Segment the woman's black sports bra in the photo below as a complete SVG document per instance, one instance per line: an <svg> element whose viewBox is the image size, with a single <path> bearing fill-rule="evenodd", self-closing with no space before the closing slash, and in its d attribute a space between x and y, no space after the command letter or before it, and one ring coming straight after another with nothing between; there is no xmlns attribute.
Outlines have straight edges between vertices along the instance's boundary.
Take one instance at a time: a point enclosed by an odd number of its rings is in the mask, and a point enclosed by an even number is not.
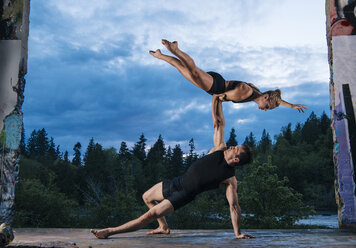
<svg viewBox="0 0 356 248"><path fill-rule="evenodd" d="M237 101L233 101L231 102L238 103L242 103L251 101L255 99L260 96L261 96L262 92L261 94L260 90L253 85L252 84L241 81L230 81L230 82L227 87L225 92L231 90L235 89L237 87L242 83L244 83L248 85L248 86L252 88L253 92L249 97L243 100Z"/></svg>

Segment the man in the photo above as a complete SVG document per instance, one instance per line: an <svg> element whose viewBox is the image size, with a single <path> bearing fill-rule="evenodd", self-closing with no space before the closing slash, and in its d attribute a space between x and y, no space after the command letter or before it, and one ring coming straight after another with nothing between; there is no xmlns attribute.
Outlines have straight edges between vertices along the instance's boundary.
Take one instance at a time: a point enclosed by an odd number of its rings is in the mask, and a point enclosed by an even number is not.
<svg viewBox="0 0 356 248"><path fill-rule="evenodd" d="M252 153L247 145L230 147L228 150L224 141L224 129L225 123L223 114L221 101L217 95L214 95L212 102L213 113L214 131L214 146L207 155L200 159L190 166L184 175L168 181L161 182L155 185L143 194L143 199L150 210L138 218L117 227L90 231L98 238L106 238L111 235L139 230L156 219L159 224L159 228L147 234L169 234L170 230L164 216L173 212L193 200L196 195L202 192L222 186L226 186L226 196L229 203L232 223L236 238L251 238L252 236L240 233L240 226L241 210L238 203L237 188L237 182L235 175L234 167L249 163L252 161Z"/></svg>

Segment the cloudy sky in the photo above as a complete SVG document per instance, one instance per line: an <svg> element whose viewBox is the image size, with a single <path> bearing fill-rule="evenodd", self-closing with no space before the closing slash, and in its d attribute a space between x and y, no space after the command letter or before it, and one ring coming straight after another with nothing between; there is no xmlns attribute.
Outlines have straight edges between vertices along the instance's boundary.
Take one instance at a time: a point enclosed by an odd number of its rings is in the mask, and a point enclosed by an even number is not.
<svg viewBox="0 0 356 248"><path fill-rule="evenodd" d="M184 152L188 152L188 141L194 137L197 152L207 152L213 145L213 132L211 116L211 96L188 81L173 67L152 57L147 51L160 48L163 53L169 53L161 43L161 39L177 40L181 49L191 55L199 67L206 71L217 71L228 80L240 80L254 83L262 90L281 88L283 99L289 102L307 104L310 108L302 115L296 110L282 107L266 112L259 110L255 103L234 104L223 103L226 122L226 139L232 127L236 128L239 144L252 131L259 140L264 128L273 136L289 123L304 122L313 110L319 117L324 110L329 116L329 91L328 87L329 73L327 58L325 0L223 0L180 0L176 1L118 0L60 0L37 0L31 2L28 70L23 109L25 129L27 138L33 129L45 128L63 153L66 149L71 156L74 144L79 141L83 144L83 153L91 137L106 148L111 147L119 148L121 142L126 141L130 147L137 141L142 132L146 136L148 145L152 145L161 133L166 146L180 144Z"/></svg>

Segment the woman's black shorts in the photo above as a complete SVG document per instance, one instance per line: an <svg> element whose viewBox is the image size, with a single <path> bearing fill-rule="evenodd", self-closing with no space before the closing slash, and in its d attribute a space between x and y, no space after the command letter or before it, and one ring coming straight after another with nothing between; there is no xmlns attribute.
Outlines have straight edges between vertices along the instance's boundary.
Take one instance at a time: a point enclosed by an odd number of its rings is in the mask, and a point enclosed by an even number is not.
<svg viewBox="0 0 356 248"><path fill-rule="evenodd" d="M163 181L162 185L162 189L163 197L168 200L170 201L174 208L174 210L176 210L182 207L194 199L194 195L190 194L189 194L182 188L181 183L181 177L176 177L171 180L167 180Z"/></svg>
<svg viewBox="0 0 356 248"><path fill-rule="evenodd" d="M213 72L206 72L213 77L213 84L210 90L209 90L206 92L212 95L215 94L219 94L224 93L226 89L225 88L225 80L219 73Z"/></svg>

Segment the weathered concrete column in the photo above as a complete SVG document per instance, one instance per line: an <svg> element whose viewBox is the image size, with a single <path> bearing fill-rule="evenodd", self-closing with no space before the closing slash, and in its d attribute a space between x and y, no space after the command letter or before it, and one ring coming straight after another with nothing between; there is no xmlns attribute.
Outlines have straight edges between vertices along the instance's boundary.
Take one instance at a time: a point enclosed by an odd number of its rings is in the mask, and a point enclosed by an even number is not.
<svg viewBox="0 0 356 248"><path fill-rule="evenodd" d="M326 0L327 32L328 54L330 69L330 97L332 125L334 145L333 154L335 177L335 189L336 199L338 206L339 228L356 228L356 198L355 181L356 137L356 122L355 122L356 98L356 0Z"/></svg>
<svg viewBox="0 0 356 248"><path fill-rule="evenodd" d="M0 213L0 223L12 223L15 192L15 185L18 173L18 160L20 151L19 147L20 145L23 122L21 107L24 99L23 95L25 83L24 77L27 72L27 45L29 26L29 18L30 0L0 0L0 131L1 135L0 142L1 190Z"/></svg>

